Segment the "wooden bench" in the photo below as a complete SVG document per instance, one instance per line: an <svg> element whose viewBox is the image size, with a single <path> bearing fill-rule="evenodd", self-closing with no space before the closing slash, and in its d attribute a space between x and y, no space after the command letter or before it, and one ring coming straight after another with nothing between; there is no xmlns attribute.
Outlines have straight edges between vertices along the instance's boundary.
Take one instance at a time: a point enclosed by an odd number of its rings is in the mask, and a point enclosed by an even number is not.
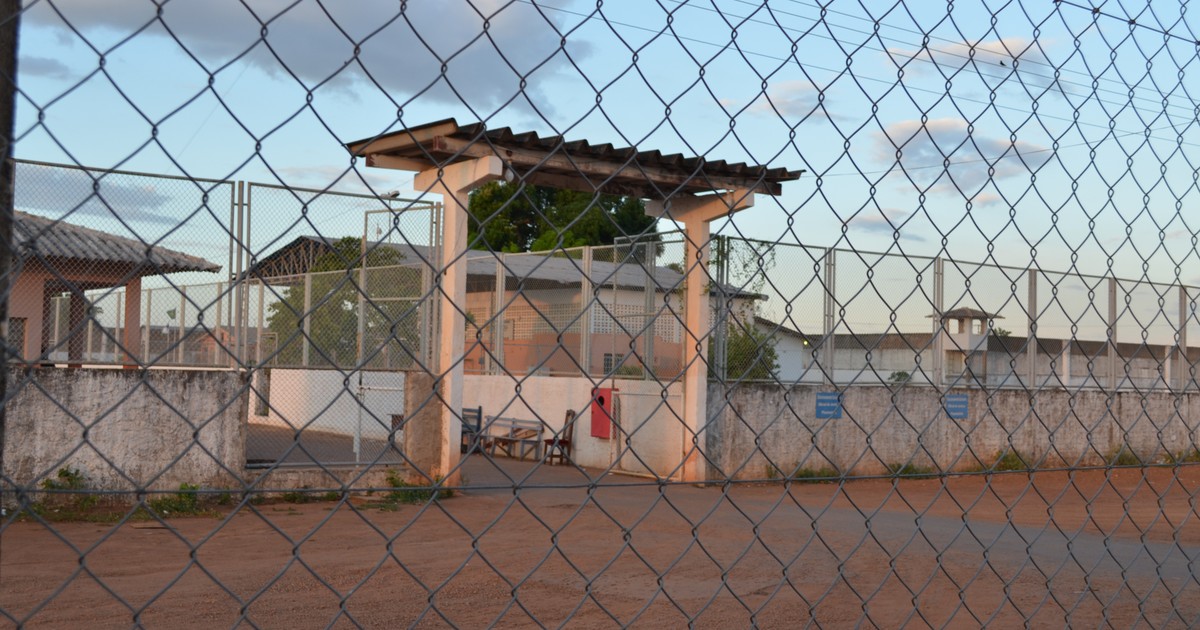
<svg viewBox="0 0 1200 630"><path fill-rule="evenodd" d="M541 421L492 416L488 416L481 432L481 442L483 447L490 455L495 456L498 450L502 451L509 457L525 458L528 453L532 452L536 461L540 460L543 441L544 425Z"/></svg>

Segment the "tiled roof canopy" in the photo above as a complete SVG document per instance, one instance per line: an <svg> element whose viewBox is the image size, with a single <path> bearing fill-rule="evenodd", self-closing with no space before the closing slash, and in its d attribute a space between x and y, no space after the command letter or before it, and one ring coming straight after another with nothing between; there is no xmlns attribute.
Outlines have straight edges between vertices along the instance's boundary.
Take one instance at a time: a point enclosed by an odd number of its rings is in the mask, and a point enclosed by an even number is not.
<svg viewBox="0 0 1200 630"><path fill-rule="evenodd" d="M639 151L631 147L617 148L610 144L593 145L584 140L569 141L560 136L541 137L535 132L515 133L508 127L489 129L482 123L460 125L452 118L349 143L346 148L354 155L366 157L367 165L413 171L423 171L481 157L498 156L515 177L526 183L564 189L614 194L661 200L680 194L700 194L738 189L779 196L783 181L797 180L804 171L736 163L650 151Z"/></svg>
<svg viewBox="0 0 1200 630"><path fill-rule="evenodd" d="M71 261L83 262L91 266L106 265L137 269L136 275L143 276L188 271L217 272L221 267L206 260L162 247L153 247L139 241L64 222L16 211L13 218L13 250L20 260L44 259L59 265Z"/></svg>

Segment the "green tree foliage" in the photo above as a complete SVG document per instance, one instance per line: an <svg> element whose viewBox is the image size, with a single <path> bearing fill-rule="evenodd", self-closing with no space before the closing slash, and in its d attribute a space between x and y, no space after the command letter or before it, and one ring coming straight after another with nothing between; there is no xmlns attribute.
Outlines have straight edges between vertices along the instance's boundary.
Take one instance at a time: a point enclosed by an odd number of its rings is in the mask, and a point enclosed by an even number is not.
<svg viewBox="0 0 1200 630"><path fill-rule="evenodd" d="M506 252L543 251L555 248L561 235L563 247L612 244L617 236L634 236L646 232L655 233L656 218L645 216L643 202L637 199L612 195L596 195L584 192L554 189L540 186L523 186L517 183L491 182L471 192L469 238L475 248Z"/></svg>
<svg viewBox="0 0 1200 630"><path fill-rule="evenodd" d="M307 317L311 338L309 366L353 367L357 360L360 267L363 261L360 250L361 239L348 236L334 243L332 250L317 258L310 268L311 282L310 311L305 313L305 284L292 284L282 291L280 300L268 306L267 329L279 339L280 350L272 362L277 365L298 365L302 363L304 339L302 331ZM413 310L413 301L404 298L420 295L421 278L419 268L395 267L405 262L401 252L387 247L378 247L366 254L367 300L365 306L364 353L386 359L384 363L393 364L408 357L403 345L411 352L418 339L417 314Z"/></svg>
<svg viewBox="0 0 1200 630"><path fill-rule="evenodd" d="M771 380L779 370L778 355L775 340L766 332L753 327L744 327L740 324L731 322L726 329L726 354L725 381L746 380ZM709 347L710 367L709 372L710 376L716 376L717 372L715 363L717 359L713 347L713 341L710 337Z"/></svg>

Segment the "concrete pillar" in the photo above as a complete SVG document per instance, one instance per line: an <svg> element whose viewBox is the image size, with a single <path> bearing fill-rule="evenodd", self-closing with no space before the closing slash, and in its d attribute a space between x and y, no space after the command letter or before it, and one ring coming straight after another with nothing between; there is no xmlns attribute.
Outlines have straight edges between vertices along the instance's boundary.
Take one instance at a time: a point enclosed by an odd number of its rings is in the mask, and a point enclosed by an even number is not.
<svg viewBox="0 0 1200 630"><path fill-rule="evenodd" d="M404 373L404 384L405 416L403 426L403 442L402 447L409 464L406 468L406 482L417 485L427 485L437 481L444 464L443 446L445 435L443 424L445 406L439 400L435 378L431 373L415 370ZM458 449L452 449L457 457ZM451 481L457 486L458 479ZM455 438L454 443L458 444L459 440Z"/></svg>
<svg viewBox="0 0 1200 630"><path fill-rule="evenodd" d="M421 172L414 179L414 188L444 196L444 209L440 269L440 289L441 314L438 324L438 373L441 404L441 425L438 429L441 438L437 444L425 444L421 448L433 448L435 455L421 472L432 478L457 476L464 371L463 366L467 268L466 264L469 192L478 186L503 177L504 167L499 157L487 156ZM457 479L447 479L450 483L457 484Z"/></svg>
<svg viewBox="0 0 1200 630"><path fill-rule="evenodd" d="M141 360L142 351L141 318L141 300L142 288L141 277L133 279L125 285L122 341L124 348L122 363L126 369L135 369Z"/></svg>
<svg viewBox="0 0 1200 630"><path fill-rule="evenodd" d="M685 368L683 406L684 438L680 476L683 481L705 481L707 474L706 460L701 450L706 440L705 431L707 427L707 364L705 357L709 334L709 286L711 279L707 267L709 256L710 222L754 205L753 192L739 189L726 194L700 197L676 197L665 202L653 201L646 203L646 214L684 223L686 246L685 269L685 301L684 364Z"/></svg>

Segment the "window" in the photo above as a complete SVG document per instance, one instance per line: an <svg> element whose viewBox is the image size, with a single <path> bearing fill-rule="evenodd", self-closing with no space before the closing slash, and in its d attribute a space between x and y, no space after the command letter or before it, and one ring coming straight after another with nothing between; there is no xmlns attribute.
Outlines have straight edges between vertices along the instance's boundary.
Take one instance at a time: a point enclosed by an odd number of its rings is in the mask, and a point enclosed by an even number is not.
<svg viewBox="0 0 1200 630"><path fill-rule="evenodd" d="M605 353L603 356L603 369L604 373L611 373L623 363L625 355L621 354Z"/></svg>

